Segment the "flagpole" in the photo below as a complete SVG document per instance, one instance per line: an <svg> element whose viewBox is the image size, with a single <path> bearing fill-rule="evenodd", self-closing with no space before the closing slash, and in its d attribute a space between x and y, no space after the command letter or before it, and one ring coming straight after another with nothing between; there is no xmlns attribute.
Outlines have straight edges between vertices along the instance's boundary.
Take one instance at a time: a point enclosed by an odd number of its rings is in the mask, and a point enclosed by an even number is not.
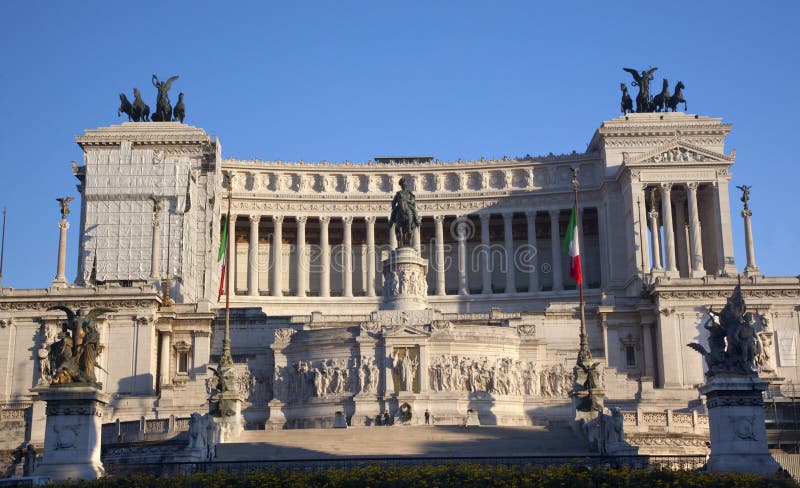
<svg viewBox="0 0 800 488"><path fill-rule="evenodd" d="M582 276L578 283L579 295L580 321L580 347L578 357L578 363L586 363L592 359L591 353L589 348L585 322L585 305L582 282ZM572 181L573 187L576 218L576 226L579 230L577 238L581 235L582 222L580 216L579 206L578 179L578 167L572 168ZM580 239L578 239L578 259L579 265L581 264Z"/></svg>
<svg viewBox="0 0 800 488"><path fill-rule="evenodd" d="M2 232L2 236L0 244L0 288L2 285L2 275L4 256L4 242L5 238L6 218L6 209L4 206L3 211L3 219Z"/></svg>
<svg viewBox="0 0 800 488"><path fill-rule="evenodd" d="M231 255L230 234L229 232L231 220L232 181L232 175L228 175L228 182L227 195L228 205L226 219L226 223L225 280L225 294L226 298L225 305L225 330L223 342L223 354L220 360L220 367L225 366L231 366L233 362L231 357L230 336L230 276L232 271L230 267Z"/></svg>

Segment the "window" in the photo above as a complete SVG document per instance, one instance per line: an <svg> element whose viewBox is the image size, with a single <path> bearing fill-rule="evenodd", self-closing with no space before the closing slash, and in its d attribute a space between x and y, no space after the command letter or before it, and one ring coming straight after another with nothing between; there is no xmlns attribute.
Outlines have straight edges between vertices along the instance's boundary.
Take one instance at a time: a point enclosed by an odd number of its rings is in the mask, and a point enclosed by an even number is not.
<svg viewBox="0 0 800 488"><path fill-rule="evenodd" d="M632 346L627 346L625 347L626 357L626 365L629 367L635 367L636 365L636 360L634 346L630 345Z"/></svg>
<svg viewBox="0 0 800 488"><path fill-rule="evenodd" d="M181 351L178 355L178 373L188 374L189 356L187 351Z"/></svg>

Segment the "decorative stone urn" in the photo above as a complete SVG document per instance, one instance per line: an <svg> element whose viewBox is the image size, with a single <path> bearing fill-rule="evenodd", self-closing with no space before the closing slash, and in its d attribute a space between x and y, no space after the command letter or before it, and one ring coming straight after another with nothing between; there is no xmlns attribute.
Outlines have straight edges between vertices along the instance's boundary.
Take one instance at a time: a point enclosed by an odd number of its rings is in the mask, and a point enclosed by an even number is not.
<svg viewBox="0 0 800 488"><path fill-rule="evenodd" d="M383 293L383 302L380 309L387 310L424 310L427 306L427 283L426 278L428 266L428 261L420 257L416 249L409 247L403 247L391 251L387 259L383 261L383 267L382 271L384 280Z"/></svg>

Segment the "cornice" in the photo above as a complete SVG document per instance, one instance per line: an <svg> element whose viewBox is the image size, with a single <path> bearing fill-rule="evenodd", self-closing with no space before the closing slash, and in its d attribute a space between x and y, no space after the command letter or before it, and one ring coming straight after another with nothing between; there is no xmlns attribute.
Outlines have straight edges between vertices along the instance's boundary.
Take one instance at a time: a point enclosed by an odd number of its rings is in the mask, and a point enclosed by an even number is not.
<svg viewBox="0 0 800 488"><path fill-rule="evenodd" d="M223 170L232 170L251 171L255 170L272 171L286 170L298 172L306 171L315 173L324 172L334 173L353 172L383 172L396 173L406 171L449 172L456 172L465 169L495 171L505 169L518 169L547 164L572 164L580 162L600 162L600 154L596 152L565 154L518 158L444 161L437 160L429 162L401 163L377 163L373 161L360 162L296 161L266 160L242 160L234 158L229 158L222 161Z"/></svg>
<svg viewBox="0 0 800 488"><path fill-rule="evenodd" d="M124 141L129 141L134 145L159 146L174 146L199 145L207 148L211 146L211 138L202 129L175 122L156 123L152 122L127 122L122 124L85 131L84 135L75 137L76 142L83 148L98 147L119 146Z"/></svg>
<svg viewBox="0 0 800 488"><path fill-rule="evenodd" d="M157 308L160 303L161 299L157 292L151 289L141 288L102 289L90 288L68 288L55 291L51 289L35 289L17 290L6 288L0 290L0 311L24 311L28 310L43 311L55 305L64 305L71 308L89 308L102 307L115 308L121 310L139 308Z"/></svg>

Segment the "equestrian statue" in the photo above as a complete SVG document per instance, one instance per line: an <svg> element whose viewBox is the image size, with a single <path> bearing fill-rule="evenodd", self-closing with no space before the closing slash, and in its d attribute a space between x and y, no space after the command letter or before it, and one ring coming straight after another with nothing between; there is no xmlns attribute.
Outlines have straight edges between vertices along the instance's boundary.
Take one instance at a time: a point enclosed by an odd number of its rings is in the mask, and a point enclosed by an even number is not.
<svg viewBox="0 0 800 488"><path fill-rule="evenodd" d="M415 228L419 227L421 221L417 212L414 194L407 188L407 184L405 178L401 178L399 182L401 190L395 193L392 203L392 211L389 220L391 226L393 224L398 248L407 247L412 247L413 235Z"/></svg>

